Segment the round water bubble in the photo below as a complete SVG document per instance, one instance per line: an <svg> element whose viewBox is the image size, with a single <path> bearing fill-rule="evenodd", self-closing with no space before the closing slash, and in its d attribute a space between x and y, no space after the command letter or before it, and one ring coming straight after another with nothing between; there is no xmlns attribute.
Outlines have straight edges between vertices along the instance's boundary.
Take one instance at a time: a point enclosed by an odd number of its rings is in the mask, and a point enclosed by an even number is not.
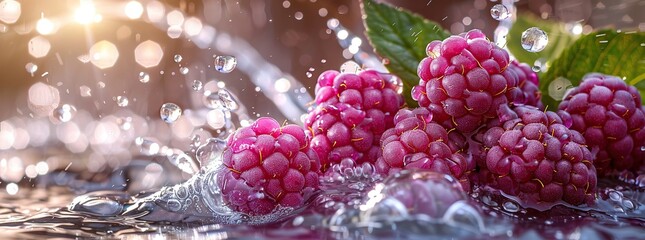
<svg viewBox="0 0 645 240"><path fill-rule="evenodd" d="M35 64L30 62L25 65L25 67L26 71L31 74L33 74L38 70L38 66Z"/></svg>
<svg viewBox="0 0 645 240"><path fill-rule="evenodd" d="M68 104L64 104L52 111L52 116L58 120L62 122L69 122L75 115L77 111L75 107L72 105Z"/></svg>
<svg viewBox="0 0 645 240"><path fill-rule="evenodd" d="M203 82L202 82L199 80L194 80L192 85L192 89L195 91L200 91L203 87Z"/></svg>
<svg viewBox="0 0 645 240"><path fill-rule="evenodd" d="M547 33L539 28L535 27L531 27L523 32L521 38L521 44L523 48L527 51L532 52L539 52L543 50L547 46L548 42L548 38Z"/></svg>
<svg viewBox="0 0 645 240"><path fill-rule="evenodd" d="M175 54L173 60L174 58L174 62L179 63L182 61L183 57L181 55L177 54Z"/></svg>
<svg viewBox="0 0 645 240"><path fill-rule="evenodd" d="M160 116L162 120L168 123L172 123L176 121L181 115L182 113L182 109L177 105L173 103L166 103L161 106L160 111Z"/></svg>
<svg viewBox="0 0 645 240"><path fill-rule="evenodd" d="M190 69L186 67L182 67L180 68L180 72L183 76L184 75L188 74L189 70Z"/></svg>
<svg viewBox="0 0 645 240"><path fill-rule="evenodd" d="M499 21L507 19L510 15L510 12L507 7L502 4L497 4L493 6L490 11L491 15L492 18Z"/></svg>
<svg viewBox="0 0 645 240"><path fill-rule="evenodd" d="M215 59L214 64L214 68L218 71L224 73L228 73L232 72L235 68L237 64L237 61L235 57L231 56L217 56Z"/></svg>
<svg viewBox="0 0 645 240"><path fill-rule="evenodd" d="M116 102L119 107L127 107L129 104L129 99L127 97L123 96L117 96L116 98Z"/></svg>
<svg viewBox="0 0 645 240"><path fill-rule="evenodd" d="M144 72L140 72L138 76L139 81L142 83L148 83L150 81L150 77L148 73Z"/></svg>

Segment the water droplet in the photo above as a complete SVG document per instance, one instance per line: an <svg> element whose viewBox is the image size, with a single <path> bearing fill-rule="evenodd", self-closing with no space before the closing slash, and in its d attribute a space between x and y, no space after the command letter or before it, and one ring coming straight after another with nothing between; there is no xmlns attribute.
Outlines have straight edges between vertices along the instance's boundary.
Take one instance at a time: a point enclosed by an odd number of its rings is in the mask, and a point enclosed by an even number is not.
<svg viewBox="0 0 645 240"><path fill-rule="evenodd" d="M614 201L621 201L622 199L622 194L620 192L616 191L613 191L613 190L608 193L609 198Z"/></svg>
<svg viewBox="0 0 645 240"><path fill-rule="evenodd" d="M214 64L214 68L218 71L224 73L228 73L232 72L235 68L237 64L237 61L235 57L231 56L217 56L215 59Z"/></svg>
<svg viewBox="0 0 645 240"><path fill-rule="evenodd" d="M354 74L358 73L361 69L361 67L356 62L352 61L347 61L341 65L340 70L341 73L354 73Z"/></svg>
<svg viewBox="0 0 645 240"><path fill-rule="evenodd" d="M548 42L548 37L546 33L542 30L536 27L531 27L523 32L521 38L521 44L523 48L527 51L532 52L539 52L543 50L547 46Z"/></svg>
<svg viewBox="0 0 645 240"><path fill-rule="evenodd" d="M167 206L170 211L174 211L175 212L180 210L182 206L180 202L178 200L174 199L171 199L167 201Z"/></svg>
<svg viewBox="0 0 645 240"><path fill-rule="evenodd" d="M129 104L129 99L127 97L123 96L117 96L116 98L116 102L119 107L127 107Z"/></svg>
<svg viewBox="0 0 645 240"><path fill-rule="evenodd" d="M536 73L541 71L541 67L537 65L534 65L532 68L533 71L536 72Z"/></svg>
<svg viewBox="0 0 645 240"><path fill-rule="evenodd" d="M138 76L139 81L142 83L148 83L150 79L149 73L148 75L146 72L140 72Z"/></svg>
<svg viewBox="0 0 645 240"><path fill-rule="evenodd" d="M177 54L173 56L175 57L173 58L176 63L180 63L182 61L183 57L181 55Z"/></svg>
<svg viewBox="0 0 645 240"><path fill-rule="evenodd" d="M67 122L71 120L75 115L77 111L75 107L73 105L67 104L63 104L63 105L57 108L53 111L53 117L61 121L62 122Z"/></svg>
<svg viewBox="0 0 645 240"><path fill-rule="evenodd" d="M499 21L507 19L510 15L510 12L507 7L502 4L497 4L493 6L490 11L491 15L492 18Z"/></svg>
<svg viewBox="0 0 645 240"><path fill-rule="evenodd" d="M641 146L640 150L643 151L645 151L645 146Z"/></svg>
<svg viewBox="0 0 645 240"><path fill-rule="evenodd" d="M195 153L195 155L201 166L209 165L210 162L220 157L222 153L226 147L226 141L216 138L209 138L205 144L199 147Z"/></svg>
<svg viewBox="0 0 645 240"><path fill-rule="evenodd" d="M623 207L627 210L631 210L635 208L635 207L634 203L630 200L623 200L622 203Z"/></svg>
<svg viewBox="0 0 645 240"><path fill-rule="evenodd" d="M38 66L35 64L30 62L25 65L25 68L27 72L33 75L38 69Z"/></svg>
<svg viewBox="0 0 645 240"><path fill-rule="evenodd" d="M223 106L228 110L235 110L238 108L238 104L237 103L228 90L224 89L221 89L218 91L218 95L221 101L224 105Z"/></svg>
<svg viewBox="0 0 645 240"><path fill-rule="evenodd" d="M202 89L203 85L203 83L199 80L194 80L193 82L192 89L195 91L200 91Z"/></svg>
<svg viewBox="0 0 645 240"><path fill-rule="evenodd" d="M182 67L180 68L179 69L179 74L180 72L183 76L184 75L188 74L189 69L186 67Z"/></svg>
<svg viewBox="0 0 645 240"><path fill-rule="evenodd" d="M308 78L310 78L314 75L310 72L306 72L306 77Z"/></svg>
<svg viewBox="0 0 645 240"><path fill-rule="evenodd" d="M320 63L321 61L321 63L325 63L328 61L325 59L321 59Z"/></svg>
<svg viewBox="0 0 645 240"><path fill-rule="evenodd" d="M100 81L101 82L97 82L99 83L97 84L99 88L105 88L106 84L104 82Z"/></svg>
<svg viewBox="0 0 645 240"><path fill-rule="evenodd" d="M519 211L519 207L516 203L509 201L505 202L504 201L503 206L504 210L514 213Z"/></svg>
<svg viewBox="0 0 645 240"><path fill-rule="evenodd" d="M160 116L162 120L168 123L172 123L178 119L181 115L182 113L182 109L177 105L173 103L166 103L161 106L160 111Z"/></svg>

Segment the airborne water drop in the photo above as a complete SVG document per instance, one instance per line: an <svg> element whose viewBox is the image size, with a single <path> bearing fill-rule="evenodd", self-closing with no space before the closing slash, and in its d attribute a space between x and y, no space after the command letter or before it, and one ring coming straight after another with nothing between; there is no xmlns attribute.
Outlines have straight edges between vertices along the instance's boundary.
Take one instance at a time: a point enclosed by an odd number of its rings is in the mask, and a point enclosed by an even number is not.
<svg viewBox="0 0 645 240"><path fill-rule="evenodd" d="M237 64L237 61L235 57L231 56L217 56L215 59L214 64L214 68L218 71L224 73L228 73L232 72L235 68Z"/></svg>
<svg viewBox="0 0 645 240"><path fill-rule="evenodd" d="M510 15L510 12L507 7L502 4L497 4L493 6L490 11L491 15L492 18L499 21L507 19Z"/></svg>
<svg viewBox="0 0 645 240"><path fill-rule="evenodd" d="M548 38L547 33L539 28L535 27L531 27L523 32L521 38L521 44L523 48L527 51L532 52L539 52L543 50L547 46L548 42Z"/></svg>
<svg viewBox="0 0 645 240"><path fill-rule="evenodd" d="M181 115L182 113L182 109L177 105L173 103L166 103L161 106L160 111L160 116L162 120L168 123L172 123L176 121Z"/></svg>

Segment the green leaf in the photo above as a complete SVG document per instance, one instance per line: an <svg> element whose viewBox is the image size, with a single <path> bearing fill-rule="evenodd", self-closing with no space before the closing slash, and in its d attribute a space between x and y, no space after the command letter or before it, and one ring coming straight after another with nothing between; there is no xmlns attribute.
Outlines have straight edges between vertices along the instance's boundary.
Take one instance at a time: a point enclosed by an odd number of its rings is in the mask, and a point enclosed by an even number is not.
<svg viewBox="0 0 645 240"><path fill-rule="evenodd" d="M516 15L517 17L507 36L507 47L514 57L521 62L533 65L537 59L541 59L547 63L549 63L560 55L559 54L572 44L578 37L567 31L564 24L557 22L539 19L531 13L527 12ZM549 44L541 52L529 52L523 49L521 45L521 36L524 31L531 27L537 27L546 32L549 39Z"/></svg>
<svg viewBox="0 0 645 240"><path fill-rule="evenodd" d="M580 81L585 74L595 72L622 77L628 84L636 86L639 90L642 97L645 97L645 32L617 32L613 30L604 30L583 36L560 55L560 57L553 61L548 70L540 80L540 89L543 94L542 99L545 105L555 107L561 100L557 96L564 91L567 85L578 86Z"/></svg>
<svg viewBox="0 0 645 240"><path fill-rule="evenodd" d="M403 92L406 102L409 106L413 107L418 105L411 97L411 91L412 87L418 84L417 67L419 62L426 57L426 53L425 49L428 43L434 40L443 40L451 35L441 28L439 24L430 21L419 15L410 12L406 10L370 0L362 0L362 7L364 23L367 29L366 34L371 44L374 48L377 54L386 59L385 67L392 73L398 76L403 81Z"/></svg>

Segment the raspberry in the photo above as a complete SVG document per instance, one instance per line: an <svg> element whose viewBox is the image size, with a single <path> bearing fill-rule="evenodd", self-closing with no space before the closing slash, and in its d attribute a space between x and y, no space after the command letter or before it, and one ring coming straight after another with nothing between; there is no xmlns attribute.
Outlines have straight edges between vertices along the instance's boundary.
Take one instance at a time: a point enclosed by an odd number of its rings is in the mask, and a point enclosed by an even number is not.
<svg viewBox="0 0 645 240"><path fill-rule="evenodd" d="M217 183L221 189L224 201L232 209L252 215L269 214L276 206L297 207L302 206L306 196L318 188L319 166L316 156L307 146L308 140L302 128L295 125L288 125L281 127L277 121L271 118L258 118L251 126L239 129L227 140L227 147L223 154L224 171L219 175Z"/></svg>
<svg viewBox="0 0 645 240"><path fill-rule="evenodd" d="M381 140L382 155L376 160L376 169L378 173L392 175L404 169L426 169L450 175L458 179L466 191L470 191L470 183L467 177L470 171L474 170L475 164L470 155L464 152L467 148L466 139L460 134L455 131L448 132L444 127L431 121L432 115L430 111L424 108L417 108L412 110L402 109L397 113L394 119L395 127L387 130L383 134Z"/></svg>
<svg viewBox="0 0 645 240"><path fill-rule="evenodd" d="M636 88L628 85L618 77L594 73L584 76L580 86L568 93L558 108L571 114L572 128L582 133L590 148L599 147L599 152L594 163L600 177L615 171L629 170L636 171L642 167L645 159L645 111L641 103L641 98Z"/></svg>
<svg viewBox="0 0 645 240"><path fill-rule="evenodd" d="M357 74L345 73L330 70L322 73L319 78L316 88L316 107L311 109L305 121L311 139L311 148L319 155L323 173L334 164L339 164L344 158L350 158L360 165L365 162L373 163L379 153L378 145L381 134L387 129L393 126L393 116L403 104L403 98L396 92L397 88L395 84L387 80L386 75L373 70L365 70Z"/></svg>
<svg viewBox="0 0 645 240"><path fill-rule="evenodd" d="M536 73L532 71L531 67L527 64L516 61L512 61L506 70L508 72L512 72L517 75L518 83L518 87L509 89L506 95L510 102L516 104L520 104L534 106L544 110L544 107L541 101L541 93L539 90L539 81L538 77Z"/></svg>
<svg viewBox="0 0 645 240"><path fill-rule="evenodd" d="M459 36L452 36L442 41L434 41L428 44L426 49L428 56L419 63L417 71L420 81L419 85L415 86L412 91L412 97L423 107L430 109L434 116L435 121L450 129L454 127L463 134L472 133L489 119L496 118L496 112L498 107L514 101L510 97L523 95L517 87L522 77L528 80L523 82L532 82L535 75L527 75L522 69L521 65L513 65L509 60L509 54L505 51L486 39L484 34L479 30L473 30ZM532 84L528 84L527 89Z"/></svg>
<svg viewBox="0 0 645 240"><path fill-rule="evenodd" d="M596 185L596 172L593 162L593 156L585 144L584 139L580 133L567 127L562 119L567 117L566 113L545 112L533 106L520 106L515 107L512 113L516 118L505 121L489 128L482 134L478 136L482 146L482 157L476 160L480 171L480 183L496 188L508 194L516 196L525 201L554 203L561 200L574 205L593 202Z"/></svg>

